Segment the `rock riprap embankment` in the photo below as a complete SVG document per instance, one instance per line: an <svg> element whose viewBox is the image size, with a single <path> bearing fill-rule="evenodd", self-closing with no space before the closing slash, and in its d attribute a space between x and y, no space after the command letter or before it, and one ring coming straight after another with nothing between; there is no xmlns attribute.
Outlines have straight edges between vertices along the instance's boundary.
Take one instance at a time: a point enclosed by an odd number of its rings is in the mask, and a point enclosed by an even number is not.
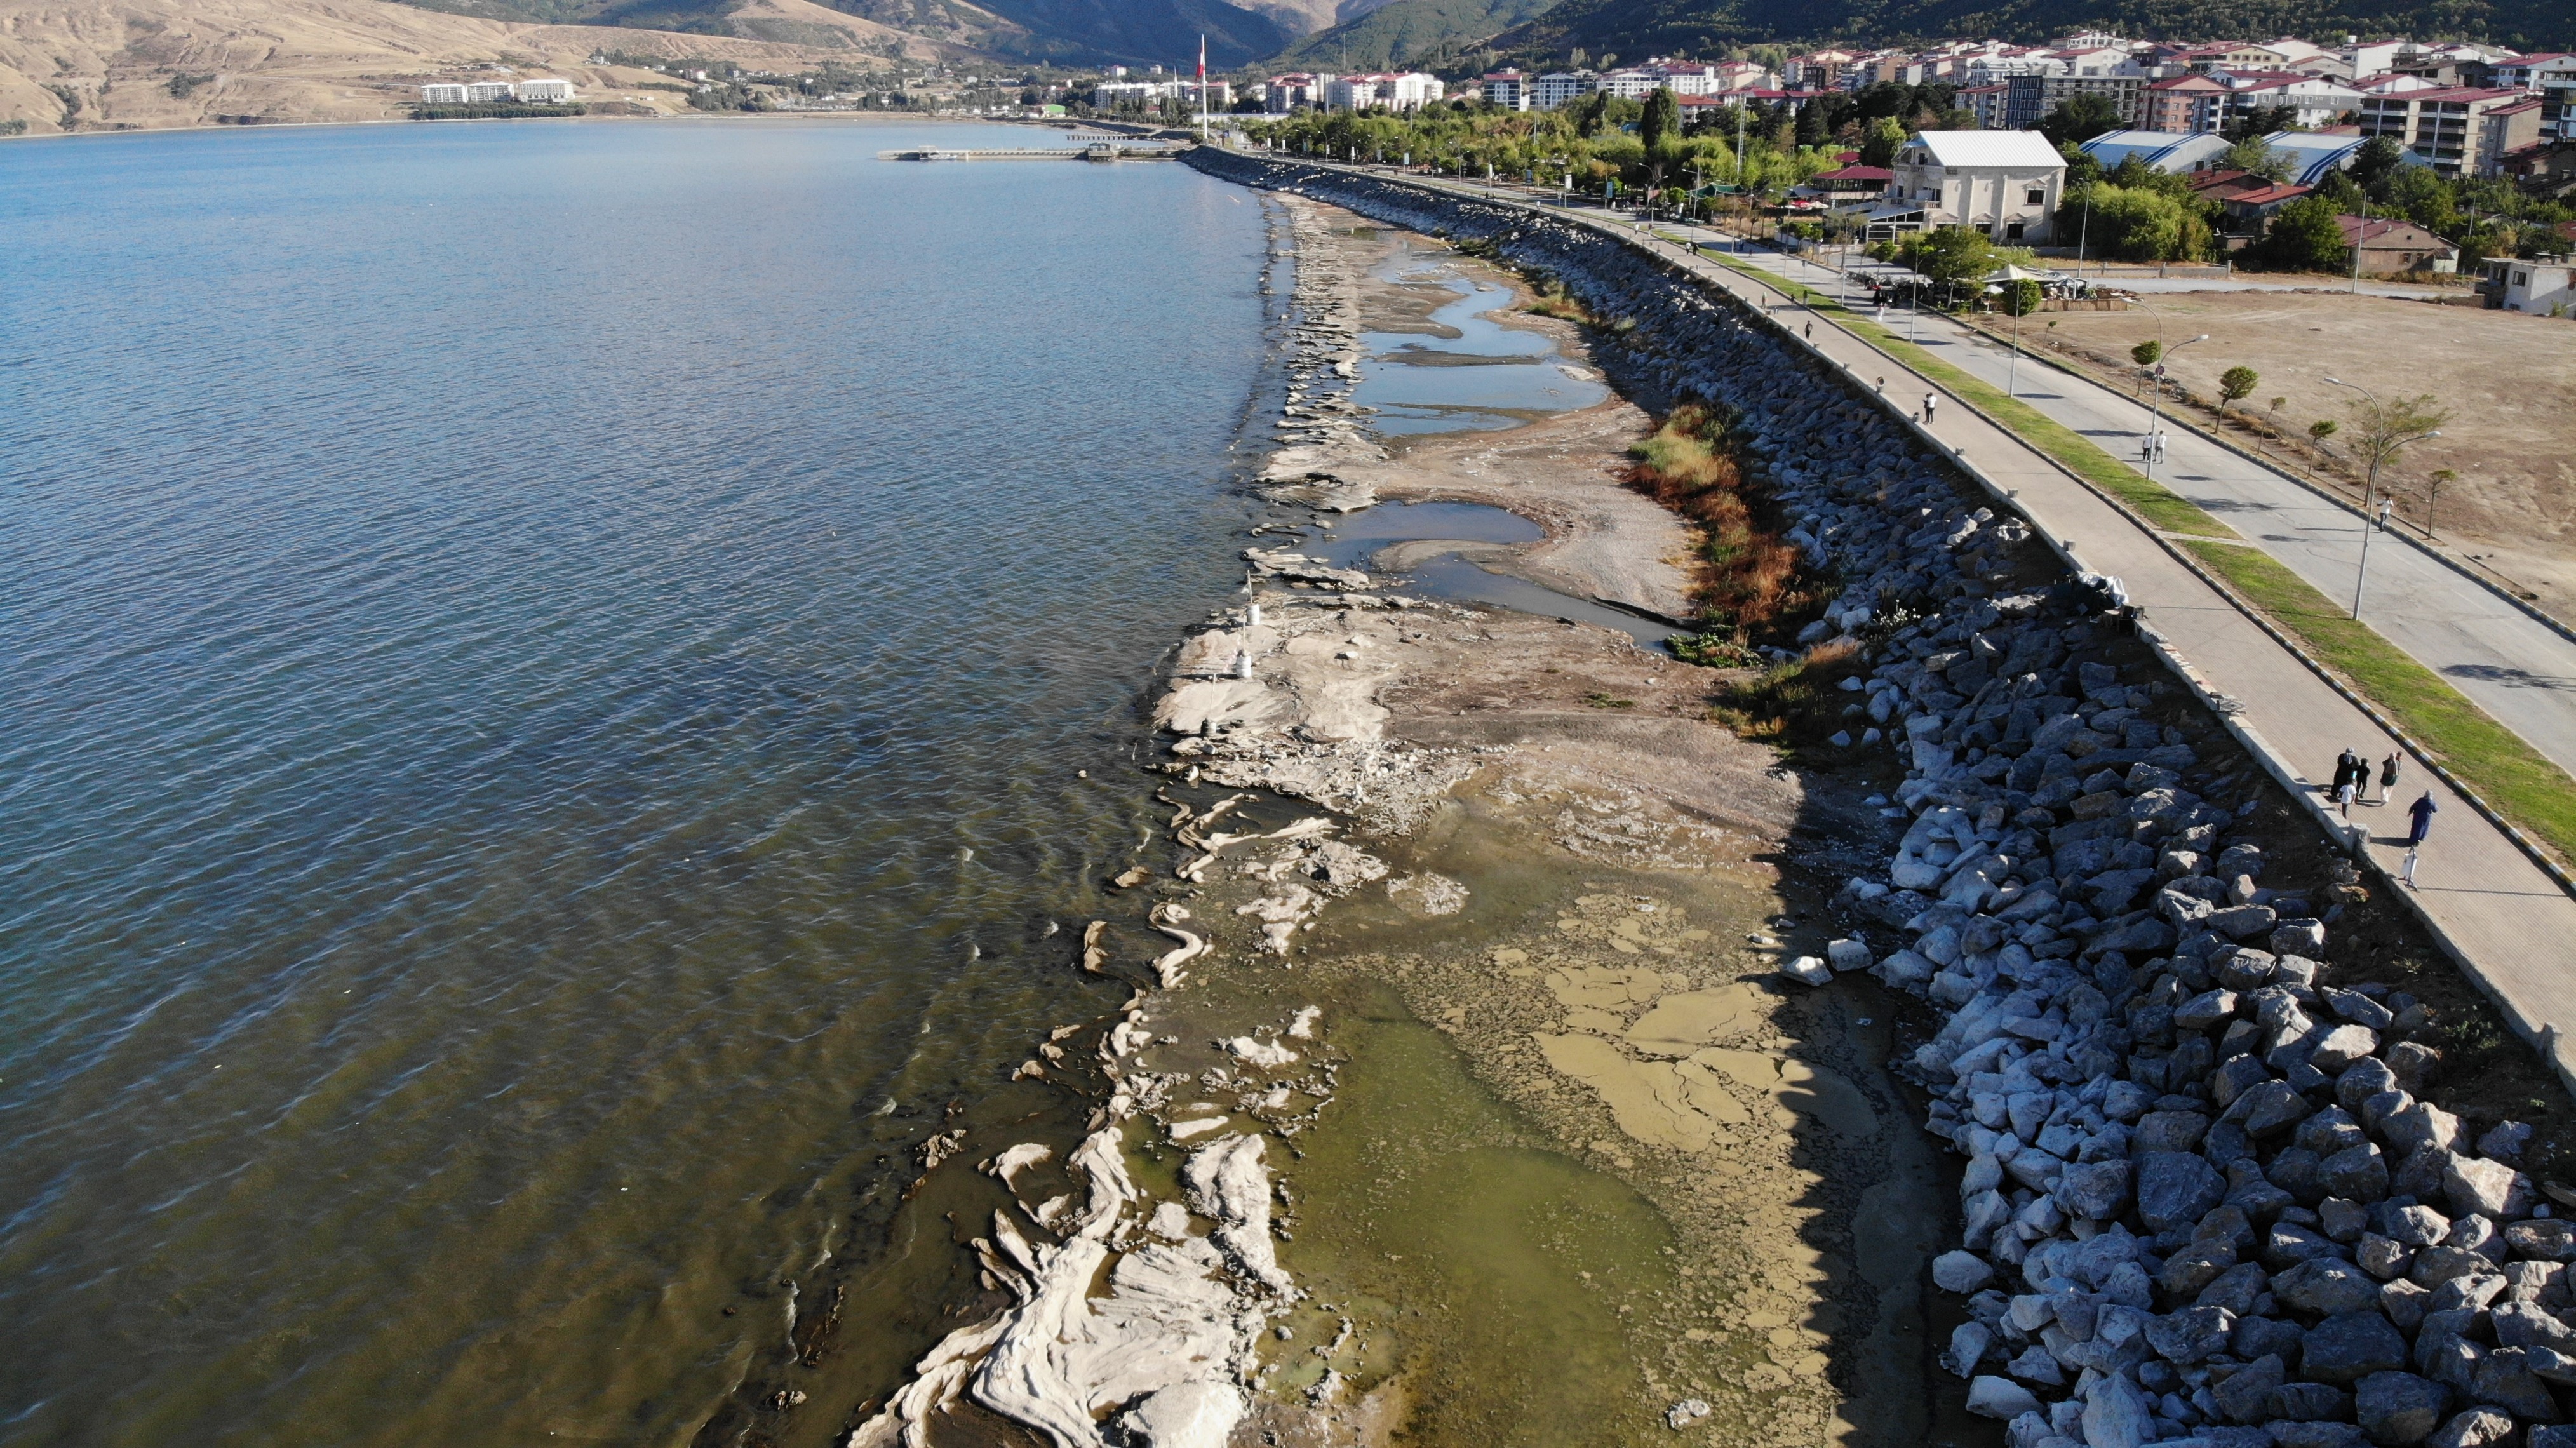
<svg viewBox="0 0 2576 1448"><path fill-rule="evenodd" d="M2007 1420L2015 1448L2126 1448L2178 1440L2303 1448L2359 1444L2576 1448L2562 1391L2576 1387L2576 1316L2565 1275L2576 1233L2519 1167L2528 1129L2507 1121L2477 1137L2423 1094L2439 1065L2421 1006L2365 982L2337 983L2330 916L2350 877L2312 892L2266 885L2264 851L2234 831L2253 806L2244 760L2207 760L2155 707L2176 686L2119 644L2126 624L2097 580L2062 576L2034 588L2025 525L1968 503L1941 463L1891 410L1826 376L1764 321L1661 261L1596 229L1381 180L1205 151L1193 163L1249 183L1297 191L1403 226L1489 242L1506 259L1562 278L1597 315L1628 322L1615 362L1633 387L1718 402L1795 526L1789 537L1845 586L1800 644L1839 642L1851 664L1848 747L1895 749L1908 775L1887 811L1906 826L1882 877L1851 880L1842 901L1867 926L1797 974L1864 971L1935 1006L1943 1024L1909 1064L1933 1095L1928 1128L1963 1153L1963 1243L1934 1264L1935 1284L1968 1300L1943 1361L1968 1381L1971 1410Z"/></svg>

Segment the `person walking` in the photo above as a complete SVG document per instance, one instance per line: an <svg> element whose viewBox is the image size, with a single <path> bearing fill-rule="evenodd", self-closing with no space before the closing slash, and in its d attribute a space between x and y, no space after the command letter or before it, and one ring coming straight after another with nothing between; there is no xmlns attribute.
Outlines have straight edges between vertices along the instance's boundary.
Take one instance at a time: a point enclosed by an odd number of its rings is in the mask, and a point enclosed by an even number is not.
<svg viewBox="0 0 2576 1448"><path fill-rule="evenodd" d="M2409 809L2411 823L2402 870L2403 881L2408 888L2417 888L2416 872L2420 848L2428 834L2431 819L2438 808L2428 790Z"/></svg>
<svg viewBox="0 0 2576 1448"><path fill-rule="evenodd" d="M2154 434L2153 445L2153 453L2154 461L2160 464L2166 460L2166 456L2168 444L2168 434L2160 430Z"/></svg>
<svg viewBox="0 0 2576 1448"><path fill-rule="evenodd" d="M2350 806L2358 790L2360 780L2367 777L2367 766L2355 752L2348 748L2338 758L2331 789L2331 798L2339 809L2343 818L2348 821Z"/></svg>
<svg viewBox="0 0 2576 1448"><path fill-rule="evenodd" d="M2392 750L2381 762L2379 785L2379 797L2374 803L2384 805L2389 802L2394 786L2400 777L2400 762L2398 754Z"/></svg>
<svg viewBox="0 0 2576 1448"><path fill-rule="evenodd" d="M1934 422L1937 397L1934 393L1927 391L1924 398L1923 407L1923 422L1928 427Z"/></svg>
<svg viewBox="0 0 2576 1448"><path fill-rule="evenodd" d="M1813 335L1813 325L1811 320L1804 324L1804 338L1811 342Z"/></svg>

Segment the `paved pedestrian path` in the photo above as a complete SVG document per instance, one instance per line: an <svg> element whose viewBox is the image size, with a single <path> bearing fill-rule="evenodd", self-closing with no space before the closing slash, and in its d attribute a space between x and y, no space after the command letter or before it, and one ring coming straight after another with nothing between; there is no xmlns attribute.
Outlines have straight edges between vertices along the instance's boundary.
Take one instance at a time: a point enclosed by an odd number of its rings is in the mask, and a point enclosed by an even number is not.
<svg viewBox="0 0 2576 1448"><path fill-rule="evenodd" d="M2576 775L2576 643L2392 531L2378 531L2371 541L2360 617L2378 633L2447 681L2546 757ZM2169 448L2153 479L2233 527L2339 605L2350 607L2361 572L2364 521L2273 468L2168 422ZM2150 417L2145 404L2025 355L2015 366L2009 348L1940 313L1891 312L1891 324L1914 331L1916 342L1944 361L2013 395L2125 461L2135 458ZM1841 274L1770 250L1749 250L1742 261L1828 291L1841 284Z"/></svg>
<svg viewBox="0 0 2576 1448"><path fill-rule="evenodd" d="M1985 419L1931 380L1822 316L1808 347L1865 386L1884 374L1890 390L1911 407L1928 390L1944 394L1936 425L1915 429L2023 510L2038 529L2089 570L2120 576L2142 619L2258 748L2287 763L2288 783L2318 808L2317 787L2346 747L2372 760L2403 750L2398 741L2130 518L2010 431ZM2361 848L2386 877L2381 888L2402 891L2455 956L2528 1040L2551 1042L2551 1064L2569 1081L2576 1051L2558 1044L2560 1028L2576 1031L2576 901L2463 798L2416 766L2399 788L2402 803L2429 789L2439 809L2418 872L2418 891L2391 883L2402 866L2406 817L2402 804L2353 811L2367 835ZM1766 282L1668 243L1648 242L1683 267L1759 309L1780 299ZM1577 217L1636 236L1629 222ZM1427 183L1467 196L1482 188Z"/></svg>

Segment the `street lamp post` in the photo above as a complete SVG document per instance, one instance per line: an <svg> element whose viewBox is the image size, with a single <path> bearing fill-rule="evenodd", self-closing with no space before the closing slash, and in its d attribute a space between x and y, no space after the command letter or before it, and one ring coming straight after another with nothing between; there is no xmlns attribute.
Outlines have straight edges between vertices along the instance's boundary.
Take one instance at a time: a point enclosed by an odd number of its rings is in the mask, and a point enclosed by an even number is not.
<svg viewBox="0 0 2576 1448"><path fill-rule="evenodd" d="M2376 476L2387 449L2374 446L2365 481L2365 494L2361 508L2363 523L2361 547L2351 617L2358 622L2366 579L2368 556L2372 534L2377 526L2384 526L2384 515L2375 526L2371 513ZM2377 398L2367 388L2331 377L2325 377L2326 383L2361 393L2376 406ZM2427 438L2442 436L2437 428L2422 435Z"/></svg>
<svg viewBox="0 0 2576 1448"><path fill-rule="evenodd" d="M2200 334L2168 351L2161 350L2150 380L2152 396L2150 427L2148 433L2148 450L2145 474L2150 483L2154 480L2155 467L2158 460L2155 444L2160 434L2161 392L2166 359L2183 348L2209 339L2209 334Z"/></svg>

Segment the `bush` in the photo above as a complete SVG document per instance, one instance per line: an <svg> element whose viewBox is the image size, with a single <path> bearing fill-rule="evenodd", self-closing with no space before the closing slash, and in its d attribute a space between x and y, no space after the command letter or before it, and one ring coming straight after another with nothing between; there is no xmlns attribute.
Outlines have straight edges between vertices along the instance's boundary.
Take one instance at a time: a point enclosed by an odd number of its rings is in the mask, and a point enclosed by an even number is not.
<svg viewBox="0 0 2576 1448"><path fill-rule="evenodd" d="M1630 485L1698 523L1703 531L1698 597L1721 642L1780 621L1799 602L1792 590L1800 559L1798 550L1756 521L1744 469L1726 444L1726 419L1709 407L1687 402L1674 410L1654 434L1630 450L1639 461L1628 476Z"/></svg>

